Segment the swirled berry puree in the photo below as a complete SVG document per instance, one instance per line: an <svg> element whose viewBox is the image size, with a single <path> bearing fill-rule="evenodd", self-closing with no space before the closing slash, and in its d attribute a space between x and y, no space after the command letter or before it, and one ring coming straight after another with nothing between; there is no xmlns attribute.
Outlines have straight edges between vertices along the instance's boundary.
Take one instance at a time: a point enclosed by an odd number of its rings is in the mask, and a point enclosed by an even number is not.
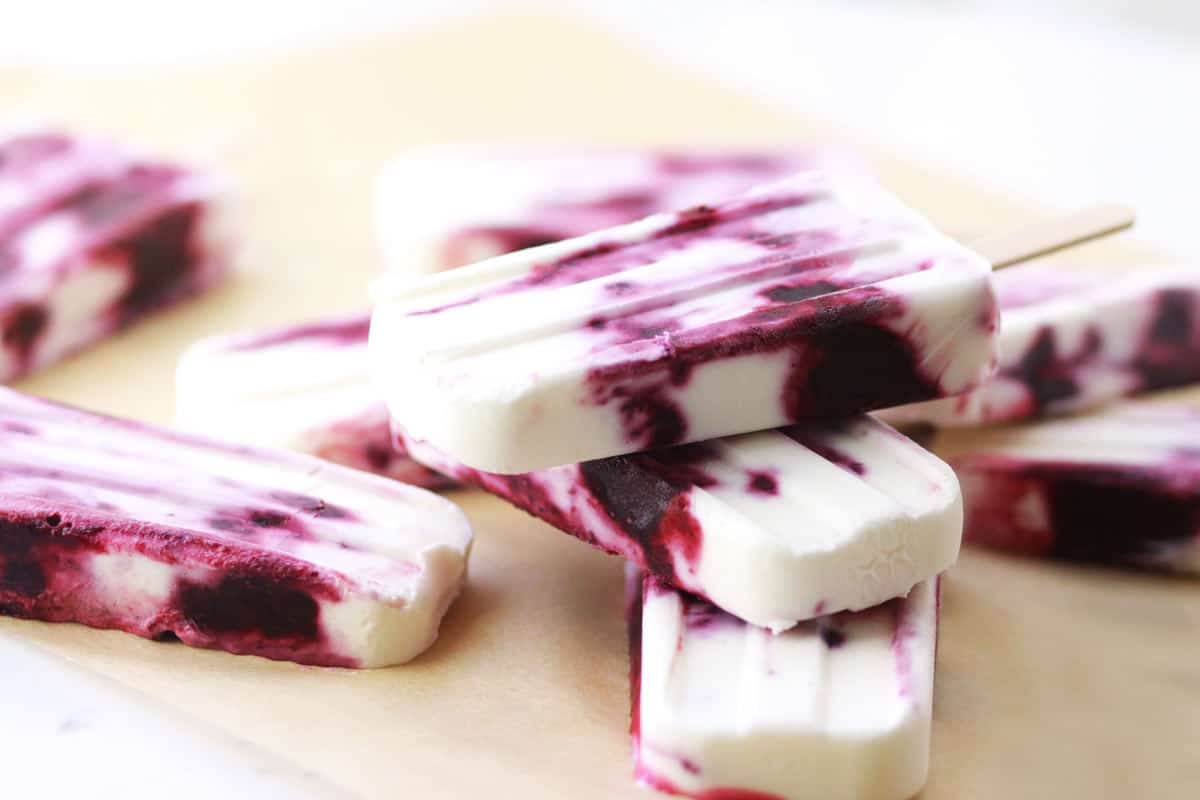
<svg viewBox="0 0 1200 800"><path fill-rule="evenodd" d="M962 526L961 498L953 471L933 455L883 424L865 416L843 421L792 427L513 475L480 472L411 437L405 441L413 458L464 483L476 485L606 552L621 555L665 583L705 598L733 615L776 630L843 609L864 609L905 594L916 584L944 571L957 558Z"/></svg>
<svg viewBox="0 0 1200 800"><path fill-rule="evenodd" d="M1020 420L1094 408L1119 397L1200 381L1200 269L1151 270L1141 267L1121 276L1056 268L1025 267L998 272L995 280L1002 316L999 341L1000 361L998 373L980 387L957 397L881 411L882 418L893 423L927 423L945 427L966 426Z"/></svg>
<svg viewBox="0 0 1200 800"><path fill-rule="evenodd" d="M400 272L433 272L631 222L650 215L734 196L751 188L813 167L827 165L867 171L850 153L816 148L737 150L643 150L542 148L524 149L478 144L420 148L400 155L385 167L378 182L377 222L382 248L390 269Z"/></svg>
<svg viewBox="0 0 1200 800"><path fill-rule="evenodd" d="M54 362L155 311L209 288L227 272L227 250L214 217L215 186L209 177L173 165L142 160L106 144L55 134L28 134L0 139L0 380L7 381Z"/></svg>
<svg viewBox="0 0 1200 800"><path fill-rule="evenodd" d="M196 343L184 354L176 374L176 424L183 429L255 445L287 448L431 489L446 486L449 480L409 458L392 444L388 412L370 386L366 357L369 317L366 313L251 333L216 337Z"/></svg>
<svg viewBox="0 0 1200 800"><path fill-rule="evenodd" d="M423 490L298 455L226 444L60 406L2 389L0 403L0 614L57 622L74 622L202 647L318 665L370 667L404 662L424 650L434 640L440 619L462 584L472 534L464 516L451 502Z"/></svg>
<svg viewBox="0 0 1200 800"><path fill-rule="evenodd" d="M807 172L715 206L700 206L502 257L418 282L380 281L371 332L372 368L390 412L413 434L475 469L514 473L862 411L958 393L973 387L992 371L995 312L988 263L942 235L871 180L857 173Z"/></svg>
<svg viewBox="0 0 1200 800"><path fill-rule="evenodd" d="M965 538L974 543L999 549L1058 559L1200 574L1200 447L1200 410L1172 404L1133 403L1093 415L1045 422L1034 426L994 431L970 443L952 460L962 481L966 513Z"/></svg>
<svg viewBox="0 0 1200 800"><path fill-rule="evenodd" d="M908 800L924 786L928 770L937 619L937 577L918 583L909 594L863 611L824 616L777 635L736 618L695 597L635 571L629 573L632 709L635 774L640 783L661 791L709 800L858 800Z"/></svg>

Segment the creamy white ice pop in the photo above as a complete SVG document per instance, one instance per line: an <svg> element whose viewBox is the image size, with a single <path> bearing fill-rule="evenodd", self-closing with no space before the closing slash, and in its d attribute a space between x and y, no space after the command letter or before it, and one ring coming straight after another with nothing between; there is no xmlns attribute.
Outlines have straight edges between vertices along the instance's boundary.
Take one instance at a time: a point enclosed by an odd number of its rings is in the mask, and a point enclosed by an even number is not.
<svg viewBox="0 0 1200 800"><path fill-rule="evenodd" d="M636 779L662 791L710 800L906 800L922 789L928 772L937 620L937 578L923 581L906 596L864 611L822 617L777 635L725 613L705 602L631 570L630 614L632 725Z"/></svg>
<svg viewBox="0 0 1200 800"><path fill-rule="evenodd" d="M317 665L371 667L407 662L434 641L441 618L461 587L472 535L465 517L450 501L416 488L299 455L231 445L80 411L0 388L0 614L118 629L148 638L177 639L189 645Z"/></svg>
<svg viewBox="0 0 1200 800"><path fill-rule="evenodd" d="M0 138L0 341L0 380L7 381L63 358L152 312L209 288L226 274L229 250L215 212L216 187L210 177L175 166L130 156L112 146L56 134L35 133Z"/></svg>
<svg viewBox="0 0 1200 800"><path fill-rule="evenodd" d="M501 257L413 282L380 281L370 343L372 376L391 413L414 435L475 469L513 473L773 427L808 419L833 417L966 391L991 374L995 312L989 263L944 236L874 182L855 173L807 172L715 206L701 206Z"/></svg>
<svg viewBox="0 0 1200 800"><path fill-rule="evenodd" d="M729 612L758 625L781 631L803 620L848 609L863 609L907 593L914 585L944 571L958 557L963 509L952 469L914 442L867 416L848 421L806 425L512 475L479 472L412 438L405 440L413 458L464 483L479 486L556 527L610 553L621 555L669 584L704 597Z"/></svg>
<svg viewBox="0 0 1200 800"><path fill-rule="evenodd" d="M196 343L182 357L176 374L176 426L193 432L254 445L291 449L430 489L447 485L448 479L412 460L392 441L388 411L371 387L367 366L368 314L361 314L250 333L216 337Z"/></svg>
<svg viewBox="0 0 1200 800"><path fill-rule="evenodd" d="M988 547L1066 560L1131 566L1178 572L1200 573L1200 409L1172 404L1132 403L1091 415L987 432L956 448L952 460L962 483L966 516L964 535L968 541Z"/></svg>
<svg viewBox="0 0 1200 800"><path fill-rule="evenodd" d="M381 232L391 268L401 271L426 267L433 271L639 219L655 212L686 207L707 197L734 196L759 183L822 164L866 171L850 154L824 149L691 150L519 149L482 145L440 146L410 151L392 161L380 176L378 209ZM176 376L177 425L190 431L254 444L292 449L434 489L447 483L444 477L418 464L388 442L388 413L370 386L365 353L370 315L363 314L204 340L185 353ZM444 192L451 185L472 187L468 194Z"/></svg>
<svg viewBox="0 0 1200 800"><path fill-rule="evenodd" d="M377 183L376 217L381 247L390 270L412 273L433 272L639 220L654 213L675 210L738 195L750 188L819 166L867 171L851 154L826 148L761 148L752 150L532 148L479 144L458 144L420 148L400 154L383 169Z"/></svg>
<svg viewBox="0 0 1200 800"><path fill-rule="evenodd" d="M1121 397L1200 380L1200 269L1138 270L1122 275L1033 266L997 272L994 279L1001 311L998 372L983 385L958 397L930 401L879 412L880 417L893 424L925 423L947 428L1007 422L1092 408Z"/></svg>

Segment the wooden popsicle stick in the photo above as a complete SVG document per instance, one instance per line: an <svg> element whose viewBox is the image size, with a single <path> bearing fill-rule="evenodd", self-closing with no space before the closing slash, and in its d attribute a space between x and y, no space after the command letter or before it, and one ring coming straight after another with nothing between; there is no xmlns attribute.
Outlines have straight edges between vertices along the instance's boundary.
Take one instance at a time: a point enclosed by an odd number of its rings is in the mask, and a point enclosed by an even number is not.
<svg viewBox="0 0 1200 800"><path fill-rule="evenodd" d="M1115 204L1103 204L1090 207L1012 231L986 236L971 242L968 246L991 262L994 270L1003 268L1129 228L1135 222L1135 214L1130 208Z"/></svg>

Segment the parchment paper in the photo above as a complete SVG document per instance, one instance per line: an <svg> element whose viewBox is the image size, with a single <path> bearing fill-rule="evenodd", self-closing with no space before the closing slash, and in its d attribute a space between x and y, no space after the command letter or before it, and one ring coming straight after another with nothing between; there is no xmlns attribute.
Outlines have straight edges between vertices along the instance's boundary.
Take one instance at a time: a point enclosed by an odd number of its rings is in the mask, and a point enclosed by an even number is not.
<svg viewBox="0 0 1200 800"><path fill-rule="evenodd" d="M170 419L174 360L188 342L201 335L358 308L365 302L365 281L380 269L371 233L371 181L382 160L403 146L452 138L605 143L851 141L827 126L786 114L665 64L603 31L568 17L510 13L213 69L114 75L0 69L0 111L77 124L213 165L229 176L240 196L237 220L245 241L238 279L210 297L165 315L24 383L21 388L95 409L163 422ZM647 797L630 780L626 649L619 563L483 495L457 493L478 530L469 588L450 612L436 646L408 666L371 672L323 670L154 643L119 633L0 619L0 635L21 638L130 687L179 714L258 748L362 798L462 797L579 798ZM931 780L925 798L1194 798L1200 795L1200 586L1192 582L1027 561L968 551L944 583ZM1032 217L1034 208L938 172L898 161L871 148L885 181L959 237L994 230ZM1075 261L1130 264L1156 254L1133 243L1109 241L1073 253Z"/></svg>

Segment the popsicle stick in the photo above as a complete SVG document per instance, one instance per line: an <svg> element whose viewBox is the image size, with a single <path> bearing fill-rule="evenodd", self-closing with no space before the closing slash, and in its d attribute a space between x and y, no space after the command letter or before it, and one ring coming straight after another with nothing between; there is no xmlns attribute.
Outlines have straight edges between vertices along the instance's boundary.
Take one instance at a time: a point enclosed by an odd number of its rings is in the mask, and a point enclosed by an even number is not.
<svg viewBox="0 0 1200 800"><path fill-rule="evenodd" d="M1130 208L1116 204L1104 204L1090 207L1052 219L1000 234L986 236L970 243L971 248L991 262L994 269L1000 269L1127 229L1133 225L1136 216Z"/></svg>

